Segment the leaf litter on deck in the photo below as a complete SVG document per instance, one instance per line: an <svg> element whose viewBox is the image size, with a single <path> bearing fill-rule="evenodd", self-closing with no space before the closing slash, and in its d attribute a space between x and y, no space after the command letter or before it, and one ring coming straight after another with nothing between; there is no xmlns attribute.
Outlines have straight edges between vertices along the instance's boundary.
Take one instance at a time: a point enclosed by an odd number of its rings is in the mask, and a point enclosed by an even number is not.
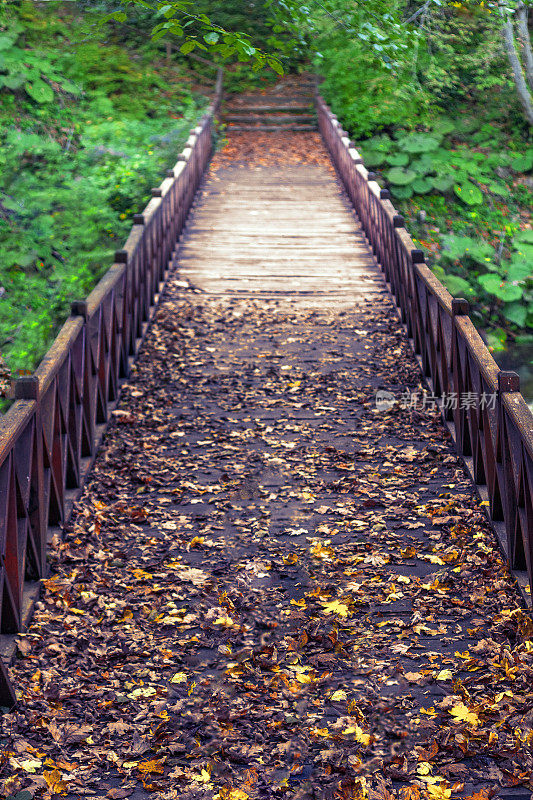
<svg viewBox="0 0 533 800"><path fill-rule="evenodd" d="M279 300L223 299L184 292L177 276L169 285L63 542L54 541L52 572L28 632L18 637L18 658L11 672L21 700L16 710L2 717L1 795L27 800L31 797L242 800L260 798L368 798L372 800L446 800L450 798L528 797L533 786L533 629L446 431L434 413L398 408L377 412L375 390L421 391L419 372L387 298L341 313Z"/></svg>

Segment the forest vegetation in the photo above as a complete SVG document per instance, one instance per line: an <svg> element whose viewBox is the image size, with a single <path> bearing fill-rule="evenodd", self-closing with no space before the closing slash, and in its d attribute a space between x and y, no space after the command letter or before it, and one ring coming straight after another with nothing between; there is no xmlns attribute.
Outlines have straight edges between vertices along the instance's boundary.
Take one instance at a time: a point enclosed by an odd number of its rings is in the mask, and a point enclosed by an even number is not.
<svg viewBox="0 0 533 800"><path fill-rule="evenodd" d="M0 134L2 147L0 178L0 348L10 373L32 369L45 352L74 299L83 298L107 268L131 224L132 215L144 205L153 186L173 160L207 100L215 64L224 65L226 91L239 91L274 81L284 72L313 70L324 79L320 89L382 185L390 188L395 205L407 217L409 230L429 256L431 268L452 293L470 300L473 318L494 350L512 343L532 343L533 304L531 211L533 195L533 58L531 54L532 16L526 3L387 0L312 0L307 6L289 0L169 2L155 0L44 2L24 0L0 4Z"/></svg>

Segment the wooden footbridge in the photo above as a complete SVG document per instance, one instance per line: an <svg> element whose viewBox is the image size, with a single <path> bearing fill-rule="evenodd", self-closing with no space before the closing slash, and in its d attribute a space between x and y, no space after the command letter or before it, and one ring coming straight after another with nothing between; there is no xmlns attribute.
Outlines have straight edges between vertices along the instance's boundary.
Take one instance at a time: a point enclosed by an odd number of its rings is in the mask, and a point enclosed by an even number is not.
<svg viewBox="0 0 533 800"><path fill-rule="evenodd" d="M467 301L452 297L426 265L424 252L415 246L389 195L368 172L356 148L320 95L302 83L296 97L266 95L235 99L224 111L231 141L232 130L270 131L274 138L279 130L314 130L317 126L336 172L319 163L287 166L228 164L209 170L222 93L220 75L215 99L191 134L183 152L134 224L123 249L117 252L114 264L86 300L73 305L72 314L33 376L17 380L15 401L0 423L0 624L3 658L0 662L0 704L10 707L17 701L8 674L16 634L27 627L42 579L48 575L47 550L53 537L61 536L93 463L103 433L120 400L121 386L126 382L169 275L189 296L239 303L240 315L264 302L289 304L298 313L326 313L342 328L342 316L359 308L368 323L373 311L394 300L404 341L409 341L427 387L442 415L442 433L448 430L478 492L479 501L497 535L525 603L533 585L533 416L520 393L518 375L500 371L469 318ZM385 408L394 437L395 398L385 392ZM304 372L317 368L312 351L324 345L319 340L302 359ZM227 359L238 375L240 362L233 361L228 327ZM220 343L212 347L223 366L225 350ZM329 380L341 390L344 372ZM317 439L325 410L317 411ZM279 374L274 343L272 354L274 374ZM238 395L237 408L245 402L245 390ZM302 376L287 391L298 392ZM398 359L391 351L382 357Z"/></svg>

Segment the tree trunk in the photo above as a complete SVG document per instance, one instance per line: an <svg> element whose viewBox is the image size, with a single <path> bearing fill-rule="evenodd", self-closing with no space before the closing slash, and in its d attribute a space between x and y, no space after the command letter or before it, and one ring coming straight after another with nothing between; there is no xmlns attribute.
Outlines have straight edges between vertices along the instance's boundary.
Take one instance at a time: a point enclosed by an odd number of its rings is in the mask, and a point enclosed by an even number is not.
<svg viewBox="0 0 533 800"><path fill-rule="evenodd" d="M517 8L517 17L518 37L522 50L527 82L533 93L533 54L530 35L528 27L527 9L524 3L520 2Z"/></svg>
<svg viewBox="0 0 533 800"><path fill-rule="evenodd" d="M519 100L523 108L525 116L529 124L533 127L533 100L528 87L517 50L514 34L513 22L511 17L503 11L501 12L505 14L504 23L502 29L502 37L504 46L512 71L515 85Z"/></svg>

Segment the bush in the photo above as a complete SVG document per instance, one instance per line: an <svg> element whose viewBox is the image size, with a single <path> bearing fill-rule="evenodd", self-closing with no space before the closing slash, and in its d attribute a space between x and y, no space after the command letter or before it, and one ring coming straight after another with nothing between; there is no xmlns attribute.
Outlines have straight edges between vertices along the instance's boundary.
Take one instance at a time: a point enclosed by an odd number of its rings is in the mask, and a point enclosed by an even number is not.
<svg viewBox="0 0 533 800"><path fill-rule="evenodd" d="M43 355L68 312L70 301L85 297L108 266L130 227L132 214L143 207L167 167L173 163L206 100L191 92L179 69L157 61L158 49L147 43L141 49L106 43L109 30L95 27L95 12L81 11L70 4L48 3L44 6L24 1L9 27L0 32L0 48L11 57L0 64L0 78L5 83L0 95L0 279L2 298L0 309L0 339L3 353L11 370L31 370ZM13 80L20 61L32 72ZM48 91L36 91L40 80Z"/></svg>

